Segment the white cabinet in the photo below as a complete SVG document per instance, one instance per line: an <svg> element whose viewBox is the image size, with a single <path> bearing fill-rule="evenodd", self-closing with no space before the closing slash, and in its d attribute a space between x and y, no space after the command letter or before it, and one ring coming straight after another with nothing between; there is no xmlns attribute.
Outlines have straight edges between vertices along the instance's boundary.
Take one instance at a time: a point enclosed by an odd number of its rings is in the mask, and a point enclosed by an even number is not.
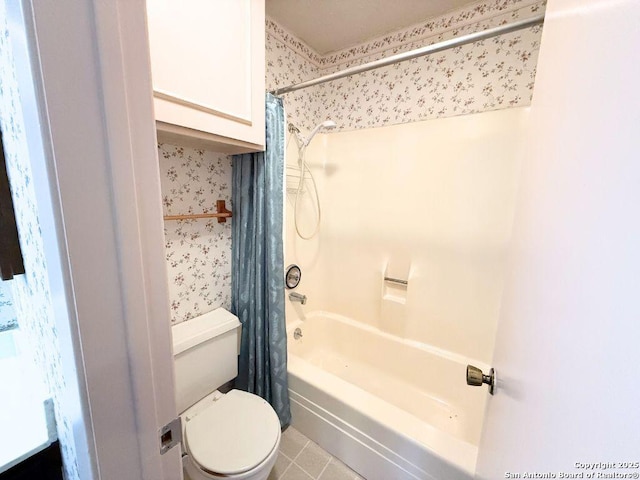
<svg viewBox="0 0 640 480"><path fill-rule="evenodd" d="M160 141L180 140L181 144L210 147L234 153L264 149L265 135L264 119L265 71L265 8L263 0L147 0L147 9L156 122Z"/></svg>

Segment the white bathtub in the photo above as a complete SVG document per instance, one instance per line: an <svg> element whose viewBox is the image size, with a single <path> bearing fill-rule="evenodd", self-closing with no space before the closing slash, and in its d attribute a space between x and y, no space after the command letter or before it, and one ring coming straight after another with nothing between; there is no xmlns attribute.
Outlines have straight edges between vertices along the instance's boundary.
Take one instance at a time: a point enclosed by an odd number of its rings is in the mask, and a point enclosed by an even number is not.
<svg viewBox="0 0 640 480"><path fill-rule="evenodd" d="M401 339L347 318L324 312L313 312L304 320L288 324L288 365L293 425L368 480L431 479L443 480L470 479L474 476L478 445L487 396L487 388L468 387L465 381L466 363L473 363L484 370L487 366L460 356L425 345ZM297 340L292 337L296 328L300 328L303 336Z"/></svg>

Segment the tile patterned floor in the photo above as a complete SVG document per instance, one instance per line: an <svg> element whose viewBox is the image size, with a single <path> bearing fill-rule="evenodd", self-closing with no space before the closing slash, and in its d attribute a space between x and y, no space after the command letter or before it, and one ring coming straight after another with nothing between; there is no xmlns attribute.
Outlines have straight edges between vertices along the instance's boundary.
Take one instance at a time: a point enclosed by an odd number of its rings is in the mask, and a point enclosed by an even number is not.
<svg viewBox="0 0 640 480"><path fill-rule="evenodd" d="M365 480L357 474L294 428L290 426L282 435L279 451L278 458L268 480Z"/></svg>

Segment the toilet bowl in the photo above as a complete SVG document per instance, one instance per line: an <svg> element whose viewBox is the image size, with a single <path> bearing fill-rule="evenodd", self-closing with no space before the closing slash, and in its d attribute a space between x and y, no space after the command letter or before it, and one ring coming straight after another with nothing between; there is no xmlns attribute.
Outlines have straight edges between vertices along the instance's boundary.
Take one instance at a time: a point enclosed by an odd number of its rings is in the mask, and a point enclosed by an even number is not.
<svg viewBox="0 0 640 480"><path fill-rule="evenodd" d="M280 423L272 407L264 400L253 394L237 390L232 390L226 394L216 392L206 397L182 414L183 426L183 464L185 472L191 480L213 479L266 480L276 460L281 436Z"/></svg>
<svg viewBox="0 0 640 480"><path fill-rule="evenodd" d="M230 480L266 480L276 461L281 435L280 422L276 413L268 402L254 394L238 390L232 390L225 394L216 389L237 376L237 359L240 322L235 316L223 309L217 309L202 316L172 327L176 388L176 401L181 415L183 430L182 448L185 479L190 480L221 479Z"/></svg>

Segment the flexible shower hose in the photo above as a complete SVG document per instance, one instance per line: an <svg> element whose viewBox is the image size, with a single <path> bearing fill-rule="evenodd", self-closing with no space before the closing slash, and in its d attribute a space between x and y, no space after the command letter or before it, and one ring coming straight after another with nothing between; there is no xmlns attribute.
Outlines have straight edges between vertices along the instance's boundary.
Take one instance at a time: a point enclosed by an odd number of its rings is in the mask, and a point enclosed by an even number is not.
<svg viewBox="0 0 640 480"><path fill-rule="evenodd" d="M321 209L317 187L313 174L307 165L305 160L306 146L296 142L298 149L298 163L300 167L300 177L294 203L294 225L297 235L304 240L310 240L318 233L321 221ZM308 236L303 234L298 223L298 206L300 199L305 179L305 174L307 171L312 182L317 211L317 221L312 233ZM292 134L294 133L290 133L289 141L287 143L288 146Z"/></svg>

